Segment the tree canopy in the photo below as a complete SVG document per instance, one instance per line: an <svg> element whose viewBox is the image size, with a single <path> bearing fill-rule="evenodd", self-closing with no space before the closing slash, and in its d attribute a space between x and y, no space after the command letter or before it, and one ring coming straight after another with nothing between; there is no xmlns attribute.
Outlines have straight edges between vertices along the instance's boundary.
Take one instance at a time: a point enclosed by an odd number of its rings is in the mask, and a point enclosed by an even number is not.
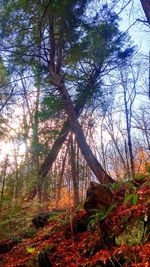
<svg viewBox="0 0 150 267"><path fill-rule="evenodd" d="M112 169L112 158L119 157L120 163L125 169L125 176L134 176L134 163L135 153L132 148L133 112L134 101L136 96L136 83L138 79L135 74L136 70L131 67L132 61L137 53L137 49L131 41L127 33L120 31L120 14L129 4L125 2L118 13L114 11L117 4L117 0L111 3L98 5L98 0L67 0L63 1L57 0L32 1L22 0L10 1L3 1L0 20L1 27L0 36L0 50L1 58L0 67L2 88L1 109L4 116L8 111L7 107L10 102L11 125L13 126L13 117L19 122L19 128L10 130L10 140L15 143L15 158L19 158L20 150L16 151L16 144L24 149L23 155L25 164L15 163L17 168L26 174L36 172L33 196L43 189L44 184L51 183L54 176L53 168L56 169L57 163L56 159L61 159L61 168L59 168L59 177L63 173L64 169L63 159L72 163L69 165L72 172L72 177L76 177L75 173L80 170L80 156L83 162L82 168L90 168L90 177L95 178L101 183L109 184L114 182L118 168L114 176ZM94 127L100 119L99 131L101 135L101 153L94 143ZM105 134L112 138L107 147L103 143ZM123 125L119 120L119 112L124 114ZM114 107L116 104L116 118L113 117L115 113ZM73 179L75 186L80 182ZM18 173L16 173L16 185L18 180ZM61 185L57 176L56 181ZM119 133L115 135L116 128ZM148 128L146 123L144 130ZM110 144L111 150L107 150ZM51 170L53 174L50 176Z"/></svg>
<svg viewBox="0 0 150 267"><path fill-rule="evenodd" d="M121 34L118 29L118 17L114 12L110 12L107 5L92 16L87 13L88 6L91 1L66 1L62 2L58 1L45 1L41 3L37 1L32 2L32 4L27 1L9 1L4 9L1 19L2 23L2 31L1 35L3 38L2 47L2 51L7 53L6 57L9 59L9 70L17 73L23 69L27 72L29 68L32 72L36 70L36 75L39 75L42 86L48 86L47 90L47 94L54 95L63 100L64 107L71 127L75 134L79 146L83 154L95 175L102 172L101 176L110 179L97 161L93 156L91 151L87 144L81 128L78 122L76 112L74 107L75 103L82 102L82 108L96 97L102 99L103 93L101 87L102 80L101 77L106 72L122 63L126 58L132 54L133 48L129 46L125 34ZM11 23L15 17L14 24ZM101 177L97 179L101 182ZM93 157L93 162L90 161Z"/></svg>

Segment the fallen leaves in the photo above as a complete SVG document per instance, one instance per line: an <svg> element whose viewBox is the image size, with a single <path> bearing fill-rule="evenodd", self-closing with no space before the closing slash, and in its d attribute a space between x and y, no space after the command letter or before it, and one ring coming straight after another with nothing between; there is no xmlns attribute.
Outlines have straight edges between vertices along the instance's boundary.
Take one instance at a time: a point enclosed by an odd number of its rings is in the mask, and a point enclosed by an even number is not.
<svg viewBox="0 0 150 267"><path fill-rule="evenodd" d="M143 222L148 223L146 219L144 222L144 217L149 218L148 211L149 209L148 202L145 203L145 196L149 194L148 187L144 186L136 191L135 196L138 196L138 202L137 198L133 201L134 194L126 200L129 200L124 203L124 197L122 197L122 201L119 205L115 207L103 222L101 222L101 233L96 227L88 231L86 230L82 232L74 232L72 228L67 226L71 223L72 227L73 222L67 221L64 214L59 217L58 220L49 221L43 229L36 230L36 235L32 236L21 237L20 241L13 246L10 251L2 251L0 258L0 266L7 267L29 267L28 263L34 260L37 261L39 253L43 250L46 250L52 266L56 267L56 266L60 267L64 266L71 267L105 266L105 265L116 266L120 266L122 259L124 262L124 266L139 267L150 267L150 252L149 233L147 236L146 241L140 243L142 244L127 246L126 244L118 245L112 242L111 244L104 239L103 238L103 230L109 235L109 228L115 234L120 231L123 231L124 227L129 221L137 219L142 216ZM82 221L85 216L85 212L82 211L75 214L76 218L75 222ZM5 240L7 245L12 243L9 240ZM66 234L67 228L70 232ZM1 244L5 243L3 240ZM66 222L65 224L61 222Z"/></svg>

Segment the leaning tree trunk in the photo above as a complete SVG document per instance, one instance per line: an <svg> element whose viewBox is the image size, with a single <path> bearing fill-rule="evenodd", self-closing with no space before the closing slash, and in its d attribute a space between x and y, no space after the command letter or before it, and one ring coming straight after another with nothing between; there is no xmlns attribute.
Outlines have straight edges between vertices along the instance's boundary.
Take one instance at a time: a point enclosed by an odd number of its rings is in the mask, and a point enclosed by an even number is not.
<svg viewBox="0 0 150 267"><path fill-rule="evenodd" d="M68 120L67 119L64 123L62 128L51 149L41 166L39 170L39 176L44 177L47 175L52 166L55 161L60 150L62 146L65 141L70 129L70 125Z"/></svg>
<svg viewBox="0 0 150 267"><path fill-rule="evenodd" d="M57 157L58 154L62 146L65 141L68 134L71 129L70 123L68 118L64 123L60 132L51 149L41 166L39 170L39 176L44 177L47 175ZM93 89L96 82L100 74L101 70L101 66L98 67L100 68L95 69L95 70L89 77L88 81L84 83L84 87L80 96L77 98L75 107L74 108L76 114L76 118L78 118L80 115L88 99L88 95L86 94L87 90L92 94L90 95L94 94L94 90Z"/></svg>
<svg viewBox="0 0 150 267"><path fill-rule="evenodd" d="M93 154L90 148L87 143L81 127L78 121L74 107L69 94L64 83L61 78L59 74L58 76L51 68L50 70L50 74L53 80L54 85L56 86L60 93L62 97L65 106L66 112L68 116L69 122L74 133L76 137L77 142L83 155L89 166L99 182L101 183L108 184L113 182L114 181L106 172L99 163Z"/></svg>
<svg viewBox="0 0 150 267"><path fill-rule="evenodd" d="M146 17L149 24L150 26L150 0L140 0L142 7L144 11Z"/></svg>
<svg viewBox="0 0 150 267"><path fill-rule="evenodd" d="M65 141L68 134L71 128L69 121L69 119L67 119L64 123L61 130L52 147L50 151L44 161L41 165L38 173L40 178L36 189L36 186L30 193L29 199L33 199L38 191L39 191L44 181L44 180L56 159L59 152L62 146ZM94 72L90 75L88 81L84 83L84 87L81 94L76 101L76 104L74 108L76 113L76 118L78 118L84 107L88 99L88 95L86 94L87 90L91 93L91 96L94 92L93 88L101 72L101 66L98 67L100 68L96 68Z"/></svg>
<svg viewBox="0 0 150 267"><path fill-rule="evenodd" d="M39 188L42 182L42 178L46 176L48 172L56 158L59 151L71 127L75 133L77 141L82 153L91 169L97 178L101 183L109 183L113 181L113 180L104 170L95 158L89 147L86 142L83 132L79 123L77 119L80 114L76 114L76 111L73 105L67 90L61 82L60 84L61 78L60 74L62 65L62 57L64 44L63 33L63 23L61 26L61 36L59 45L56 50L56 43L54 31L54 18L49 13L48 17L49 29L50 53L49 72L51 81L56 87L60 91L61 95L64 100L64 103L66 107L66 113L67 111L69 125L66 126L70 128L63 133L65 134L60 136L62 140L57 139L56 147L55 145L56 150L51 151L41 167L39 173L41 177L38 186ZM90 72L88 81L83 87L83 93L79 100L81 100L77 104L83 108L86 102L87 98L86 94L87 90L92 96L93 92L94 85L99 77L100 73L101 73L101 69L103 62L94 71ZM34 197L38 190L34 190L30 196L30 200Z"/></svg>

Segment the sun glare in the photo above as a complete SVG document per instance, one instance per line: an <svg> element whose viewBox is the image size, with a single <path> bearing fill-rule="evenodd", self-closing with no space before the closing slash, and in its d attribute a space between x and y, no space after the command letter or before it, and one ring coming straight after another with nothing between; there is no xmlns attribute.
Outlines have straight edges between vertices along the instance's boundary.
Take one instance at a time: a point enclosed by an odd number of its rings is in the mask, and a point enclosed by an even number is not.
<svg viewBox="0 0 150 267"><path fill-rule="evenodd" d="M23 143L19 145L20 146L14 144L11 142L6 142L8 143L2 142L0 144L0 161L6 160L4 159L8 156L10 161L13 162L14 160L15 155L16 157L15 153L16 155L17 153L18 163L21 162L23 156L24 156L26 149L25 144L23 144Z"/></svg>

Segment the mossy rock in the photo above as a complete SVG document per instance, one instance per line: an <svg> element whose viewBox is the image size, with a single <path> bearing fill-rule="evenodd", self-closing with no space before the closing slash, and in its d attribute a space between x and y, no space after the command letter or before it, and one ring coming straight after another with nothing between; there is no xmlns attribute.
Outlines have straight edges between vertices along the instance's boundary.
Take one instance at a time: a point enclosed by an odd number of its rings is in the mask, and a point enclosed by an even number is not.
<svg viewBox="0 0 150 267"><path fill-rule="evenodd" d="M119 235L115 237L115 243L118 245L126 244L127 245L135 245L139 244L142 240L144 233L144 222L142 221L136 221L132 224L128 224L125 230Z"/></svg>

